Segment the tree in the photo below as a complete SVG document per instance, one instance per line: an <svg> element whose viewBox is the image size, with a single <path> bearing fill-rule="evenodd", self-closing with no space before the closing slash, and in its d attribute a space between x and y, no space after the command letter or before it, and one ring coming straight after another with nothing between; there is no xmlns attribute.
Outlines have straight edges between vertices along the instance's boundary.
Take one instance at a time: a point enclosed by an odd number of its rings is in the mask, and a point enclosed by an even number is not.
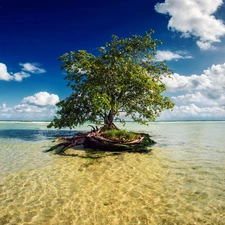
<svg viewBox="0 0 225 225"><path fill-rule="evenodd" d="M170 70L164 62L155 61L156 49L157 45L162 43L161 41L152 39L153 30L151 30L143 36L134 35L128 38L123 38L119 39L117 36L113 35L110 43L106 43L103 47L98 48L99 55L95 56L83 50L64 54L58 59L63 62L61 69L66 71L67 75L65 77L68 82L67 86L71 87L72 91L71 95L57 104L59 108L58 115L48 126L57 128L68 127L72 128L87 121L98 123L103 120L106 126L110 128L113 124L115 117L123 114L123 118L118 119L122 122L126 122L122 119L128 117L141 124L146 124L148 120L153 120L160 115L163 109L171 109L174 105L168 97L163 96L163 92L166 90L166 86L162 82L162 77L171 74Z"/></svg>

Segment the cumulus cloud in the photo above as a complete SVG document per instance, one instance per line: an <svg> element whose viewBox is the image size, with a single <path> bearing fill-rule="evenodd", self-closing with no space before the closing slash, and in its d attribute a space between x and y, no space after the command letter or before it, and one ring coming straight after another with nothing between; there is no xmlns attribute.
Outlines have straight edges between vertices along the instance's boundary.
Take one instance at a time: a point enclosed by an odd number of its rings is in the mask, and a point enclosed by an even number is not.
<svg viewBox="0 0 225 225"><path fill-rule="evenodd" d="M54 106L58 101L59 103L59 98L58 96L54 94L50 94L46 92L41 92L37 93L32 96L25 97L22 101L24 103L25 103L38 106Z"/></svg>
<svg viewBox="0 0 225 225"><path fill-rule="evenodd" d="M18 65L22 66L22 71L14 73L9 73L7 70L7 66L5 64L1 63L0 64L0 80L9 81L16 81L20 82L25 78L26 78L30 77L30 73L38 74L40 73L44 73L47 72L43 69L36 66L38 65L34 64L28 63L23 64L21 63Z"/></svg>
<svg viewBox="0 0 225 225"><path fill-rule="evenodd" d="M25 72L21 71L21 72L14 73L13 77L15 81L20 81L18 82L22 81L23 78L31 77L29 76L31 75Z"/></svg>
<svg viewBox="0 0 225 225"><path fill-rule="evenodd" d="M169 92L186 91L200 90L205 89L207 88L205 87L212 87L212 84L209 78L209 77L204 74L203 74L199 76L195 74L190 76L185 76L174 73L174 74L169 77L171 78L166 77L162 77L164 83L166 84L168 93Z"/></svg>
<svg viewBox="0 0 225 225"><path fill-rule="evenodd" d="M182 33L182 37L188 38L192 36L198 37L197 44L201 50L206 50L213 49L213 43L220 42L220 38L225 35L225 27L224 22L220 20L215 18L214 14L217 10L223 3L223 0L189 0L185 1L175 0L165 0L165 3L158 3L154 6L156 11L163 14L167 14L171 17L168 24L168 28L173 31L177 31Z"/></svg>
<svg viewBox="0 0 225 225"><path fill-rule="evenodd" d="M32 96L27 97L22 100L22 104L18 104L12 107L7 107L6 103L3 103L0 107L0 118L3 119L15 119L32 120L36 119L41 120L50 120L55 116L57 109L55 105L59 100L57 95L51 94L46 93L48 92L40 92Z"/></svg>
<svg viewBox="0 0 225 225"><path fill-rule="evenodd" d="M214 91L215 92L220 93L224 91L225 91L225 63L223 64L213 65L202 73L201 75L196 75L196 74L189 76L185 76L175 73L170 77L172 78L164 77L162 78L164 83L167 85L167 91L171 92L180 91L199 91L212 92L212 96Z"/></svg>
<svg viewBox="0 0 225 225"><path fill-rule="evenodd" d="M11 108L8 108L6 104L7 103L3 103L1 107L0 105L0 112L6 113L7 112L11 111Z"/></svg>
<svg viewBox="0 0 225 225"><path fill-rule="evenodd" d="M54 116L56 113L56 108L50 107L39 107L34 105L24 104L20 104L10 108L9 106L8 108L4 102L4 106L0 106L0 118L3 119L13 119L32 120L36 119L41 120L51 120Z"/></svg>
<svg viewBox="0 0 225 225"><path fill-rule="evenodd" d="M9 81L13 79L13 76L10 75L7 70L7 66L5 64L1 63L0 64L0 80L2 80Z"/></svg>
<svg viewBox="0 0 225 225"><path fill-rule="evenodd" d="M37 106L33 105L24 104L20 104L18 105L17 105L13 108L15 112L22 113L37 113L41 112L45 110L45 108L41 108Z"/></svg>
<svg viewBox="0 0 225 225"><path fill-rule="evenodd" d="M162 77L163 81L167 87L167 92L171 92L172 96L171 97L174 102L175 102L176 106L172 112L164 112L161 118L167 119L172 117L178 119L217 119L225 119L225 63L223 64L213 65L209 68L199 75L184 76L176 73L171 75L171 78L166 77Z"/></svg>
<svg viewBox="0 0 225 225"><path fill-rule="evenodd" d="M212 46L212 43L208 41L209 42L197 41L196 43L199 47L201 50L211 50L216 49L214 48L216 47Z"/></svg>
<svg viewBox="0 0 225 225"><path fill-rule="evenodd" d="M34 73L39 73L37 74L41 73L45 73L46 71L44 69L40 68L38 64L36 63L21 63L18 65L22 66L22 70L27 72Z"/></svg>
<svg viewBox="0 0 225 225"><path fill-rule="evenodd" d="M176 96L172 97L173 101L180 104L194 104L199 106L200 107L216 106L221 105L225 103L225 96L223 95L218 96L218 97L215 102L215 99L211 98L203 93L199 92L194 92L194 93Z"/></svg>
<svg viewBox="0 0 225 225"><path fill-rule="evenodd" d="M178 52L174 53L170 51L165 51L157 50L155 60L158 61L162 61L166 60L168 61L172 60L185 59L193 58L193 57L186 54L186 52Z"/></svg>
<svg viewBox="0 0 225 225"><path fill-rule="evenodd" d="M173 110L174 111L163 111L159 119L160 120L224 120L225 118L225 109L219 106L207 107L200 107L194 104L191 104L187 105L182 105L180 106L176 105Z"/></svg>
<svg viewBox="0 0 225 225"><path fill-rule="evenodd" d="M6 106L6 103L2 103L4 104L0 105L0 119L9 119L12 111L12 109Z"/></svg>

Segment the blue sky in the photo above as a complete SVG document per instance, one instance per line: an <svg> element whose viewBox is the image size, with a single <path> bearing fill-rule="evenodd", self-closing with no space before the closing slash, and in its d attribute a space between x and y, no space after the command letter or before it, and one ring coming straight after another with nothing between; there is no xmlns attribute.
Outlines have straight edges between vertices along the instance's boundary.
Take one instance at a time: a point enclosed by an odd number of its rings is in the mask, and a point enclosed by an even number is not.
<svg viewBox="0 0 225 225"><path fill-rule="evenodd" d="M225 3L221 0L133 0L127 1L115 0L111 1L71 0L58 1L48 0L33 1L19 0L0 0L0 19L1 23L0 36L0 120L12 120L16 119L29 120L51 120L55 113L55 103L69 95L71 90L66 86L66 82L63 78L65 74L60 69L61 64L56 58L67 52L82 49L97 55L97 48L110 40L112 34L125 38L135 34L143 34L151 29L155 30L153 38L163 40L163 45L158 46L156 60L166 60L168 65L174 72L171 79L164 78L167 88L166 94L175 102L176 106L172 112L168 111L163 112L159 120L179 120L183 119L204 120L225 120Z"/></svg>

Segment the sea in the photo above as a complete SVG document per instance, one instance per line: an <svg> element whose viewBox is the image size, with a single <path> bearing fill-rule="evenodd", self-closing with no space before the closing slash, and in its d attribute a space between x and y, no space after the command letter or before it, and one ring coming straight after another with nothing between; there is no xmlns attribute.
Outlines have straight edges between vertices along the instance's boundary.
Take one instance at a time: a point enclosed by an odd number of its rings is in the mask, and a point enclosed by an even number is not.
<svg viewBox="0 0 225 225"><path fill-rule="evenodd" d="M60 155L53 151L45 152L56 143L51 141L60 136L70 136L80 132L90 131L90 124L85 124L73 130L66 129L62 130L47 129L48 122L22 121L0 121L0 225L75 225L143 225L147 224L154 225L200 225L204 224L211 225L225 225L225 121L179 121L151 122L145 127L132 122L127 122L125 126L115 124L121 128L138 132L147 132L156 143L148 147L148 153L120 153L94 152L79 146L70 149L71 153L66 155Z"/></svg>

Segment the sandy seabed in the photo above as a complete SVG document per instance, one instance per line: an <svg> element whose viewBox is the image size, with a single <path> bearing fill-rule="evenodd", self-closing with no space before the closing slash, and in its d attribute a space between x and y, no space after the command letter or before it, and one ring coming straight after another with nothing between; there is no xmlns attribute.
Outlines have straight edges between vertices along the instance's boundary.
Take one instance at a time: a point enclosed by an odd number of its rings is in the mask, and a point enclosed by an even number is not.
<svg viewBox="0 0 225 225"><path fill-rule="evenodd" d="M188 164L185 166L181 164L177 165L160 150L154 149L151 154L128 153L117 154L89 153L79 150L75 151L71 149L67 152L71 156L63 156L51 155L53 159L51 163L39 168L7 175L0 183L0 224L3 225L71 225L92 225L143 224L191 224L225 224L225 202L219 197L224 194L224 189L213 186L213 180L211 188L203 184L211 175L203 171ZM204 177L200 174L204 173Z"/></svg>

